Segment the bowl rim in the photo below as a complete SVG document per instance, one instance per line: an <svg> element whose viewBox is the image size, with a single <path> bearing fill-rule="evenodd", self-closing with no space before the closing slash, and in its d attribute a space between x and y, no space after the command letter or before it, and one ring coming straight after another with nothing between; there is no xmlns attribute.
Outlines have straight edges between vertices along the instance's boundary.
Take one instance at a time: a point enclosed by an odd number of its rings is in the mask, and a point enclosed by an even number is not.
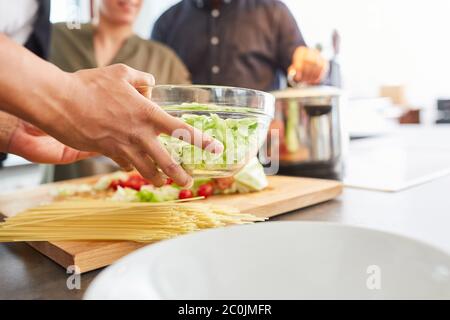
<svg viewBox="0 0 450 320"><path fill-rule="evenodd" d="M242 87L226 86L215 85L189 84L175 84L177 85L169 84L160 84L156 85L148 86L148 88L153 89L159 89L157 88L166 89L216 89L238 91L248 92L261 97L264 101L262 108L257 108L247 107L252 113L262 114L269 117L273 119L275 110L275 97L272 93L255 89L246 88ZM246 107L236 106L234 107L239 108L246 108ZM160 106L163 108L165 106Z"/></svg>

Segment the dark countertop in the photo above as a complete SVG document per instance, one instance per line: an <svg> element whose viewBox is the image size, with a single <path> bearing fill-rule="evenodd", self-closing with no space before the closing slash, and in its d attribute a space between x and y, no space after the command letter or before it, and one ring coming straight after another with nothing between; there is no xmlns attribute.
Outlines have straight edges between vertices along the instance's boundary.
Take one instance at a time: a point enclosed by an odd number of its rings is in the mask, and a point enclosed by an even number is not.
<svg viewBox="0 0 450 320"><path fill-rule="evenodd" d="M364 226L394 232L419 239L442 249L450 253L450 206L447 197L450 186L450 175L419 186L397 193L388 193L347 188L339 199L283 215L272 220L294 221L298 220L307 221L330 221L354 225ZM89 284L99 271L89 272L81 276L81 290L68 290L66 284L68 276L64 269L22 242L13 244L0 244L0 299L80 299Z"/></svg>

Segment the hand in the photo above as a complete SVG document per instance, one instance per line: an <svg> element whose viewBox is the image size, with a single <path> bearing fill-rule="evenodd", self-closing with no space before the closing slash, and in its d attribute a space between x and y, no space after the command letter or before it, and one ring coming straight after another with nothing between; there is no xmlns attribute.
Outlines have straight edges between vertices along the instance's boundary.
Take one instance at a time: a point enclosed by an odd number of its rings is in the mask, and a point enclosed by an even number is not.
<svg viewBox="0 0 450 320"><path fill-rule="evenodd" d="M328 61L323 58L318 50L300 46L295 51L293 56L292 63L288 70L288 74L295 74L294 80L299 83L302 82L309 84L317 84L321 82L325 75L328 71Z"/></svg>
<svg viewBox="0 0 450 320"><path fill-rule="evenodd" d="M55 105L52 112L46 112L46 120L40 123L40 127L60 141L77 149L100 153L109 157L125 168L135 167L144 177L150 180L157 186L163 185L165 180L157 169L158 166L165 174L173 179L179 186L191 186L192 178L172 159L167 151L162 147L157 138L159 134L164 133L170 135L175 131L182 130L187 133L183 140L216 153L222 152L223 148L221 143L205 135L200 131L171 116L138 92L137 87L154 85L154 78L149 74L137 71L123 65L114 65L105 68L85 70L67 75L67 82L60 84L60 92L67 92L64 99Z"/></svg>
<svg viewBox="0 0 450 320"><path fill-rule="evenodd" d="M190 186L192 179L169 155L156 138L161 133L171 134L183 130L183 140L213 152L219 153L224 149L222 144L170 115L139 93L135 88L154 85L154 78L150 75L122 65L115 65L103 68L86 70L73 73L65 73L55 66L35 56L0 33L0 109L38 127L62 143L78 150L100 153L110 157L123 167L128 168L133 166L146 178L150 180L158 187L165 182L157 168L157 166L180 186Z"/></svg>
<svg viewBox="0 0 450 320"><path fill-rule="evenodd" d="M81 152L64 145L35 127L15 117L0 111L0 151L18 155L30 161L40 163L66 164L78 161L94 155L88 152Z"/></svg>

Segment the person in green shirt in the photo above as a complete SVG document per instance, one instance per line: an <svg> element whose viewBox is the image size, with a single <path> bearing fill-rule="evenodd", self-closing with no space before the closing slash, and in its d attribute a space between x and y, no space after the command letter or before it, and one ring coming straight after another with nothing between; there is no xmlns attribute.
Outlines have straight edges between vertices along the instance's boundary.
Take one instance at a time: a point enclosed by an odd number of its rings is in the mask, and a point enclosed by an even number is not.
<svg viewBox="0 0 450 320"><path fill-rule="evenodd" d="M144 40L134 33L133 25L137 18L142 5L142 0L123 1L117 0L100 0L98 6L97 23L82 24L79 28L72 28L66 23L53 24L49 61L67 72L75 72L79 70L100 67L118 63L125 64L135 69L152 74L155 78L156 84L190 84L190 76L188 70L174 52L166 46L155 41ZM118 168L106 158L101 157L81 161L77 163L67 165L45 166L43 182L57 181L109 172Z"/></svg>
<svg viewBox="0 0 450 320"><path fill-rule="evenodd" d="M99 0L98 5L97 23L80 24L80 28L72 28L66 23L59 23L53 25L50 53L50 61L63 70L69 72L74 72L82 69L100 67L118 63L122 63L138 70L150 73L155 76L156 84L185 84L190 83L190 77L187 69L172 49L158 42L143 39L134 33L133 27L142 6L142 0L123 1L119 0Z"/></svg>

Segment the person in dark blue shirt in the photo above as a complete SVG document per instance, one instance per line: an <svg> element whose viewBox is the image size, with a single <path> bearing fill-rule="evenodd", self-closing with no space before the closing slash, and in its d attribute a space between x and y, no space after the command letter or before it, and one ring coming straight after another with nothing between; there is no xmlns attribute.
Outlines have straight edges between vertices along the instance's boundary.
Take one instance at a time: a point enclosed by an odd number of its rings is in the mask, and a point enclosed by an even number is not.
<svg viewBox="0 0 450 320"><path fill-rule="evenodd" d="M201 84L225 85L251 88L268 91L280 88L280 76L294 72L296 81L311 84L320 83L327 72L328 63L316 49L308 49L294 18L284 3L274 0L183 0L169 9L157 20L152 33L152 38L169 46L179 55L190 71L193 83Z"/></svg>

